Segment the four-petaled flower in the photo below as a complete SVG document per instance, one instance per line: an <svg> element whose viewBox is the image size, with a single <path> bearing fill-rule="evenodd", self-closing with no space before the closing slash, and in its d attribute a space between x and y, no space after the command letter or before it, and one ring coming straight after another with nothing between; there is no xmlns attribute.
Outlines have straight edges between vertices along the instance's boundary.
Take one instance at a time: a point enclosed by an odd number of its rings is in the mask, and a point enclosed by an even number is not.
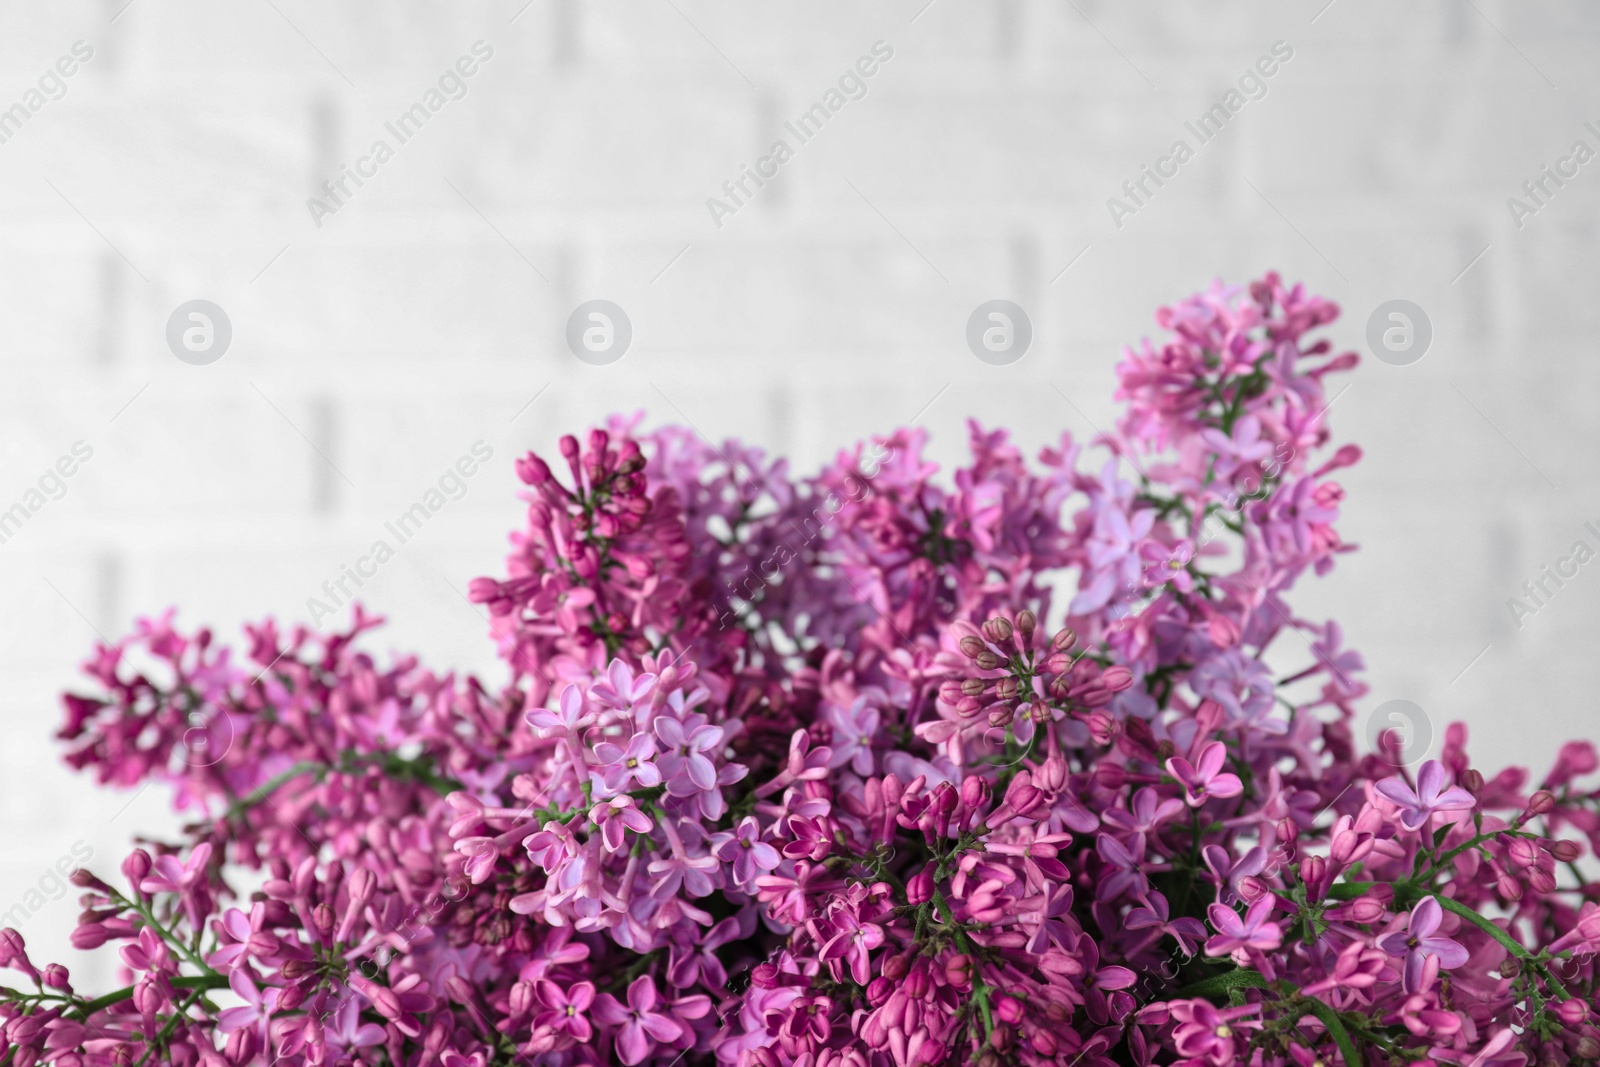
<svg viewBox="0 0 1600 1067"><path fill-rule="evenodd" d="M536 1027L549 1026L557 1032L565 1034L580 1042L587 1042L592 1037L593 1029L586 1015L595 999L595 985L590 982L579 982L566 991L550 980L540 980L535 988L545 1009L535 1016L534 1023Z"/></svg>
<svg viewBox="0 0 1600 1067"><path fill-rule="evenodd" d="M1375 785L1376 792L1400 808L1400 822L1408 830L1420 830L1433 814L1441 812L1470 811L1477 803L1472 794L1457 785L1445 788L1448 778L1445 768L1437 760L1427 760L1418 774L1418 786L1415 791L1398 775L1384 779Z"/></svg>
<svg viewBox="0 0 1600 1067"><path fill-rule="evenodd" d="M589 811L589 818L600 830L607 851L614 852L623 847L626 829L639 834L649 833L654 825L650 817L636 807L631 796L621 795L596 805Z"/></svg>
<svg viewBox="0 0 1600 1067"><path fill-rule="evenodd" d="M618 1028L615 1039L616 1049L621 1062L629 1067L643 1061L655 1047L656 1042L672 1042L682 1035L682 1025L670 1016L655 1011L658 999L654 980L645 974L634 980L628 987L626 1007L610 994L600 994L593 1002L593 1015L602 1025Z"/></svg>
<svg viewBox="0 0 1600 1067"><path fill-rule="evenodd" d="M1276 898L1270 893L1259 898L1248 907L1243 917L1226 904L1214 903L1207 908L1208 918L1218 933L1207 941L1205 951L1208 956L1220 956L1251 949L1266 951L1277 949L1281 945L1282 934L1278 925L1270 920Z"/></svg>
<svg viewBox="0 0 1600 1067"><path fill-rule="evenodd" d="M712 836L712 852L717 859L732 865L734 882L750 892L754 891L753 881L762 874L777 868L782 860L776 848L761 840L760 825L753 816L745 816L732 832L720 832Z"/></svg>
<svg viewBox="0 0 1600 1067"><path fill-rule="evenodd" d="M1219 740L1207 744L1200 754L1197 764L1192 765L1183 757L1174 757L1167 760L1165 769L1185 787L1185 798L1190 807L1200 807L1209 799L1235 797L1243 792L1242 780L1234 773L1221 771L1227 759L1226 746Z"/></svg>
<svg viewBox="0 0 1600 1067"><path fill-rule="evenodd" d="M625 749L611 742L603 742L595 746L594 755L600 766L599 772L604 789L614 793L624 792L634 788L646 789L660 785L663 776L656 764L650 761L656 751L655 740L643 732L634 735Z"/></svg>
<svg viewBox="0 0 1600 1067"><path fill-rule="evenodd" d="M1426 984L1424 973L1427 957L1437 957L1439 969L1452 969L1464 965L1469 959L1469 952L1453 939L1436 935L1443 918L1443 908L1433 896L1426 896L1414 906L1407 920L1407 929L1385 936L1379 944L1390 956L1404 956L1403 987L1409 993L1422 993Z"/></svg>

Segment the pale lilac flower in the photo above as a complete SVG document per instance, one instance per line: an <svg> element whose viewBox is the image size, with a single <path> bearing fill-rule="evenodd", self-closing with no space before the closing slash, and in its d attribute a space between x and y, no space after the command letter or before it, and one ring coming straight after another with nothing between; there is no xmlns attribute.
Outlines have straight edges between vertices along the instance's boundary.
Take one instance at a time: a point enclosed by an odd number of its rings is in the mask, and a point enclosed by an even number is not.
<svg viewBox="0 0 1600 1067"><path fill-rule="evenodd" d="M1380 945L1391 956L1404 956L1404 988L1411 993L1422 992L1424 964L1429 956L1437 957L1440 969L1451 969L1463 966L1469 959L1469 952L1454 939L1435 935L1443 919L1443 908L1431 894L1419 901L1410 911L1405 931L1391 934L1381 940Z"/></svg>
<svg viewBox="0 0 1600 1067"><path fill-rule="evenodd" d="M692 714L685 723L666 715L654 719L653 728L663 747L657 762L671 795L685 797L716 788L718 771L707 754L716 752L722 743L724 734L720 727L705 724L703 717Z"/></svg>
<svg viewBox="0 0 1600 1067"><path fill-rule="evenodd" d="M1405 829L1414 831L1421 829L1435 813L1469 811L1477 804L1472 794L1458 786L1447 787L1448 775L1443 765L1436 760L1427 760L1418 774L1418 786L1415 791L1398 775L1383 779L1375 785L1376 792L1400 808L1400 820Z"/></svg>
<svg viewBox="0 0 1600 1067"><path fill-rule="evenodd" d="M659 785L662 780L661 772L651 759L656 753L655 741L646 732L633 735L625 749L611 742L601 742L595 746L594 755L599 764L598 770L605 789L612 792L624 792L634 788L647 789Z"/></svg>
<svg viewBox="0 0 1600 1067"><path fill-rule="evenodd" d="M1213 741L1207 744L1201 752L1197 764L1193 765L1181 757L1170 758L1166 763L1167 771L1185 787L1185 800L1192 807L1200 807L1209 799L1234 797L1243 793L1243 783L1236 774L1221 771L1227 760L1227 750L1222 742Z"/></svg>
<svg viewBox="0 0 1600 1067"><path fill-rule="evenodd" d="M1242 918L1232 907L1217 903L1208 906L1207 914L1212 926L1219 932L1207 941L1205 951L1208 956L1220 956L1251 949L1269 951L1277 949L1281 943L1282 933L1278 925L1270 920L1276 898L1268 893L1250 904Z"/></svg>
<svg viewBox="0 0 1600 1067"><path fill-rule="evenodd" d="M741 888L752 889L754 880L762 874L777 868L782 860L778 850L761 839L760 825L754 817L745 816L731 832L722 832L712 835L712 851L717 859L732 866L734 880Z"/></svg>

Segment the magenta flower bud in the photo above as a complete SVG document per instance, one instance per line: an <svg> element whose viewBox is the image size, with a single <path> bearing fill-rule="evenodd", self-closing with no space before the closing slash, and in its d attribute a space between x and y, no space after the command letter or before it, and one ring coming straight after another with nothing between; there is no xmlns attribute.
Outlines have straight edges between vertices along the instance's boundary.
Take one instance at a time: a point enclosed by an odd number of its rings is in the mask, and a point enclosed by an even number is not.
<svg viewBox="0 0 1600 1067"><path fill-rule="evenodd" d="M1363 895L1350 902L1345 911L1353 922L1368 924L1379 922L1387 913L1388 909L1386 902L1376 897L1369 895Z"/></svg>
<svg viewBox="0 0 1600 1067"><path fill-rule="evenodd" d="M777 986L780 973L775 964L764 962L751 969L751 980L753 985L759 988L773 988Z"/></svg>
<svg viewBox="0 0 1600 1067"><path fill-rule="evenodd" d="M76 868L69 877L69 881L74 885L80 888L92 888L105 891L110 888L90 871L84 868Z"/></svg>
<svg viewBox="0 0 1600 1067"><path fill-rule="evenodd" d="M981 670L996 670L1002 661L992 652L985 648L973 657L975 663Z"/></svg>
<svg viewBox="0 0 1600 1067"><path fill-rule="evenodd" d="M971 808L981 805L989 795L988 782L978 775L974 774L964 778L961 787L960 800L966 807Z"/></svg>
<svg viewBox="0 0 1600 1067"><path fill-rule="evenodd" d="M990 712L988 719L990 726L997 728L1002 728L1010 724L1014 718L1014 710L1008 707L1000 706Z"/></svg>
<svg viewBox="0 0 1600 1067"><path fill-rule="evenodd" d="M133 850L124 860L121 865L121 870L136 893L140 891L140 885L148 875L153 865L152 857L143 848Z"/></svg>
<svg viewBox="0 0 1600 1067"><path fill-rule="evenodd" d="M1460 775L1459 784L1476 797L1481 793L1485 783L1484 777L1481 772L1474 768L1470 768Z"/></svg>
<svg viewBox="0 0 1600 1067"><path fill-rule="evenodd" d="M256 1027L248 1026L237 1030L228 1035L224 1048L224 1056L231 1064L240 1065L249 1062L254 1056L257 1050Z"/></svg>
<svg viewBox="0 0 1600 1067"><path fill-rule="evenodd" d="M1095 767L1094 774L1096 783L1102 788L1114 791L1119 789L1126 783L1127 777L1126 768L1120 764L1112 763L1100 763Z"/></svg>
<svg viewBox="0 0 1600 1067"><path fill-rule="evenodd" d="M1025 609L1016 616L1016 627L1025 644L1030 642L1037 625L1037 617L1031 610Z"/></svg>
<svg viewBox="0 0 1600 1067"><path fill-rule="evenodd" d="M946 960L944 970L946 980L950 985L963 990L969 987L971 983L974 967L972 957L964 953L957 953Z"/></svg>
<svg viewBox="0 0 1600 1067"><path fill-rule="evenodd" d="M43 972L43 984L48 987L69 993L72 989L69 979L69 973L66 967L58 963L52 963L47 965Z"/></svg>
<svg viewBox="0 0 1600 1067"><path fill-rule="evenodd" d="M1300 877L1307 886L1318 887L1326 875L1327 869L1326 860L1320 856L1310 856L1301 860L1299 867Z"/></svg>
<svg viewBox="0 0 1600 1067"><path fill-rule="evenodd" d="M1032 1046L1035 1052L1044 1057L1053 1057L1059 1046L1057 1040L1046 1030L1040 1029L1035 1031L1030 1040Z"/></svg>
<svg viewBox="0 0 1600 1067"><path fill-rule="evenodd" d="M910 961L907 954L888 956L883 962L880 969L881 975L895 982L902 980L910 969Z"/></svg>
<svg viewBox="0 0 1600 1067"><path fill-rule="evenodd" d="M85 923L81 923L71 932L70 941L73 947L81 951L86 951L101 947L109 938L109 932L103 924L91 921Z"/></svg>
<svg viewBox="0 0 1600 1067"><path fill-rule="evenodd" d="M279 999L279 1007L287 1012L297 1009L306 999L309 994L306 981L284 987Z"/></svg>
<svg viewBox="0 0 1600 1067"><path fill-rule="evenodd" d="M534 987L529 981L517 981L511 988L508 1000L512 1017L521 1018L532 1012L537 1004Z"/></svg>
<svg viewBox="0 0 1600 1067"><path fill-rule="evenodd" d="M570 461L580 455L581 447L576 437L570 434L561 436L559 443L559 449L562 455Z"/></svg>
<svg viewBox="0 0 1600 1067"><path fill-rule="evenodd" d="M1562 863L1571 863L1578 859L1582 853L1581 846L1576 842L1569 840L1564 839L1550 842L1547 849L1555 860Z"/></svg>
<svg viewBox="0 0 1600 1067"><path fill-rule="evenodd" d="M1555 1008L1555 1013L1567 1026L1575 1026L1583 1022L1589 1014L1588 1006L1579 998L1574 997L1560 1002Z"/></svg>
<svg viewBox="0 0 1600 1067"><path fill-rule="evenodd" d="M1059 756L1049 756L1034 775L1035 782L1048 793L1053 794L1059 793L1065 786L1068 775L1068 768L1064 759Z"/></svg>
<svg viewBox="0 0 1600 1067"><path fill-rule="evenodd" d="M894 990L894 983L885 976L880 975L869 983L866 990L867 1001L874 1009L886 1002Z"/></svg>
<svg viewBox="0 0 1600 1067"><path fill-rule="evenodd" d="M1299 828L1297 823L1289 817L1278 820L1275 828L1278 840L1288 845L1292 845L1299 838Z"/></svg>
<svg viewBox="0 0 1600 1067"><path fill-rule="evenodd" d="M1238 894L1247 902L1253 902L1267 893L1269 889L1265 882L1253 875L1247 875L1240 878L1237 884Z"/></svg>
<svg viewBox="0 0 1600 1067"><path fill-rule="evenodd" d="M332 931L336 917L333 910L327 903L323 902L314 906L311 911L311 918L314 928L312 932L320 938L326 938Z"/></svg>
<svg viewBox="0 0 1600 1067"><path fill-rule="evenodd" d="M910 1000L921 1000L927 997L933 984L925 966L915 966L907 973L902 987Z"/></svg>
<svg viewBox="0 0 1600 1067"><path fill-rule="evenodd" d="M1077 643L1077 634L1071 627L1064 627L1053 636L1051 646L1054 651L1061 652L1071 648Z"/></svg>
<svg viewBox="0 0 1600 1067"><path fill-rule="evenodd" d="M961 638L959 645L960 651L970 659L976 659L980 653L985 652L985 646L982 639L973 635L968 635Z"/></svg>
<svg viewBox="0 0 1600 1067"><path fill-rule="evenodd" d="M1033 785L1031 771L1020 771L1012 780L1006 793L1006 803L1020 816L1026 816L1045 803L1045 795Z"/></svg>
<svg viewBox="0 0 1600 1067"><path fill-rule="evenodd" d="M1512 875L1508 873L1502 873L1497 877L1496 884L1497 890L1502 897L1508 901L1519 901L1523 894L1523 889L1519 881Z"/></svg>
<svg viewBox="0 0 1600 1067"><path fill-rule="evenodd" d="M924 868L910 878L906 884L906 894L909 903L918 907L932 899L935 887L933 876L934 863L929 862Z"/></svg>
<svg viewBox="0 0 1600 1067"><path fill-rule="evenodd" d="M1526 876L1530 887L1537 893L1542 895L1552 893L1556 886L1556 880L1552 871L1536 868L1529 871Z"/></svg>
<svg viewBox="0 0 1600 1067"><path fill-rule="evenodd" d="M1555 808L1555 796L1547 790L1540 790L1531 795L1522 820L1543 815Z"/></svg>
<svg viewBox="0 0 1600 1067"><path fill-rule="evenodd" d="M1103 687L1113 693L1119 692L1129 688L1133 682L1133 672L1127 668L1120 666L1113 666L1108 668L1101 674L1100 683Z"/></svg>
<svg viewBox="0 0 1600 1067"><path fill-rule="evenodd" d="M144 1015L155 1015L166 1007L167 1001L153 977L147 976L135 985L132 999L138 1011Z"/></svg>
<svg viewBox="0 0 1600 1067"><path fill-rule="evenodd" d="M550 480L550 465L540 459L531 452L517 461L517 477L522 479L523 485L543 485Z"/></svg>
<svg viewBox="0 0 1600 1067"><path fill-rule="evenodd" d="M1021 1022L1024 1016L1024 1011L1022 1003L1019 999L1005 994L997 994L993 1002L994 1013L1001 1021L1010 1024L1016 1024Z"/></svg>
<svg viewBox="0 0 1600 1067"><path fill-rule="evenodd" d="M937 1041L927 1040L921 1045L917 1054L917 1061L926 1065L931 1065L939 1063L945 1059L947 1052L943 1044Z"/></svg>
<svg viewBox="0 0 1600 1067"><path fill-rule="evenodd" d="M985 638L995 644L1003 644L1010 640L1013 630L1011 622L1003 617L995 617L985 622L980 628Z"/></svg>

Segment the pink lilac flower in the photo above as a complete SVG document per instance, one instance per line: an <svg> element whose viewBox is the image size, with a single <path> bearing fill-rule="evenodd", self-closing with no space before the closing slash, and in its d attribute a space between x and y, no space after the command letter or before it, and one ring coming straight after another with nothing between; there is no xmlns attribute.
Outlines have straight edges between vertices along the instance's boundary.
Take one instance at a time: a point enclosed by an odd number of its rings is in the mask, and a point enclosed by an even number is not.
<svg viewBox="0 0 1600 1067"><path fill-rule="evenodd" d="M381 620L353 605L346 627L250 624L237 644L164 613L86 657L87 689L62 700L67 762L117 789L164 786L183 815L167 844L129 851L117 872L73 872L81 903L71 942L130 984L80 992L63 964L34 965L20 932L0 928L0 962L26 981L0 985L0 1032L11 1067L251 1067L480 1067L513 1059L555 1067L995 1067L1320 1067L1343 1059L1335 1016L1368 1058L1446 1067L1586 1064L1595 1060L1600 913L1590 854L1600 839L1600 758L1587 740L1565 746L1546 775L1476 766L1459 724L1414 786L1361 744L1365 662L1333 620L1305 618L1295 590L1353 550L1337 529L1346 491L1332 476L1362 457L1329 429L1330 380L1360 361L1334 345L1335 304L1269 273L1243 287L1219 283L1157 312L1158 333L1128 348L1116 368L1119 417L1084 441L1064 433L1030 457L1005 430L969 422L965 457L941 468L925 430L900 429L847 446L811 476L746 445L620 414L551 454L501 459L521 483L505 565L468 585L507 671L496 683L367 649Z"/></svg>
<svg viewBox="0 0 1600 1067"><path fill-rule="evenodd" d="M628 986L626 1007L610 994L601 994L595 999L592 1010L596 1019L606 1026L618 1028L615 1040L620 1061L630 1067L645 1060L657 1043L675 1041L682 1033L682 1025L669 1016L655 1010L658 999L655 983L649 976L640 976Z"/></svg>
<svg viewBox="0 0 1600 1067"><path fill-rule="evenodd" d="M1274 908L1274 898L1268 894L1250 904L1242 917L1231 907L1221 904L1213 904L1208 907L1207 914L1212 926L1219 932L1206 942L1206 954L1213 956L1226 955L1243 949L1265 951L1277 949L1282 941L1282 930L1270 918Z"/></svg>
<svg viewBox="0 0 1600 1067"><path fill-rule="evenodd" d="M1469 959L1469 952L1454 939L1435 935L1443 919L1443 909L1434 897L1426 896L1412 908L1404 931L1388 935L1379 944L1391 956L1404 956L1404 983L1408 992L1422 992L1423 965L1428 957L1438 958L1440 968L1448 970L1463 966Z"/></svg>
<svg viewBox="0 0 1600 1067"><path fill-rule="evenodd" d="M1211 799L1224 799L1240 795L1243 791L1243 783L1235 773L1221 771L1227 760L1226 746L1220 742L1210 742L1202 749L1196 764L1192 765L1183 757L1173 757L1166 762L1166 769L1184 788L1186 801L1192 807L1199 807Z"/></svg>

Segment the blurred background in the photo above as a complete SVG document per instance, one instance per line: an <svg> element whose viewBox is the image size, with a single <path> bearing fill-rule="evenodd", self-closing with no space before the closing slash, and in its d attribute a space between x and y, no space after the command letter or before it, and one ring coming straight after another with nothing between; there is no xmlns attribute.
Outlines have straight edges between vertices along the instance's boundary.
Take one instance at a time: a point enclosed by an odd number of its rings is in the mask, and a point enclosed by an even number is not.
<svg viewBox="0 0 1600 1067"><path fill-rule="evenodd" d="M67 960L84 986L100 978L66 944L76 900L53 872L82 863L113 871L132 836L173 826L165 791L103 791L58 763L59 698L95 642L168 605L234 640L244 619L311 620L309 603L463 456L490 457L360 591L392 623L371 645L502 678L466 582L499 571L507 531L522 520L511 459L622 410L758 443L810 472L847 442L915 420L946 467L966 453L965 419L1010 427L1030 453L1066 429L1082 440L1113 420L1113 369L1121 346L1154 332L1153 310L1219 278L1240 283L1274 268L1344 306L1331 336L1364 363L1334 383L1334 440L1361 444L1339 530L1362 549L1294 592L1300 615L1338 618L1369 666L1367 713L1394 699L1421 707L1436 751L1447 721L1467 721L1481 766L1547 765L1562 738L1595 731L1600 566L1576 563L1573 543L1600 544L1600 373L1594 355L1600 178L1600 9L1578 0L1140 4L1104 0L759 4L674 0L355 4L281 0L109 0L0 7L0 360L0 672L0 907L44 957ZM998 366L968 348L968 317L995 298L1017 304L1032 327L1027 351ZM1519 619L1507 604L1549 567L1577 573Z"/></svg>

